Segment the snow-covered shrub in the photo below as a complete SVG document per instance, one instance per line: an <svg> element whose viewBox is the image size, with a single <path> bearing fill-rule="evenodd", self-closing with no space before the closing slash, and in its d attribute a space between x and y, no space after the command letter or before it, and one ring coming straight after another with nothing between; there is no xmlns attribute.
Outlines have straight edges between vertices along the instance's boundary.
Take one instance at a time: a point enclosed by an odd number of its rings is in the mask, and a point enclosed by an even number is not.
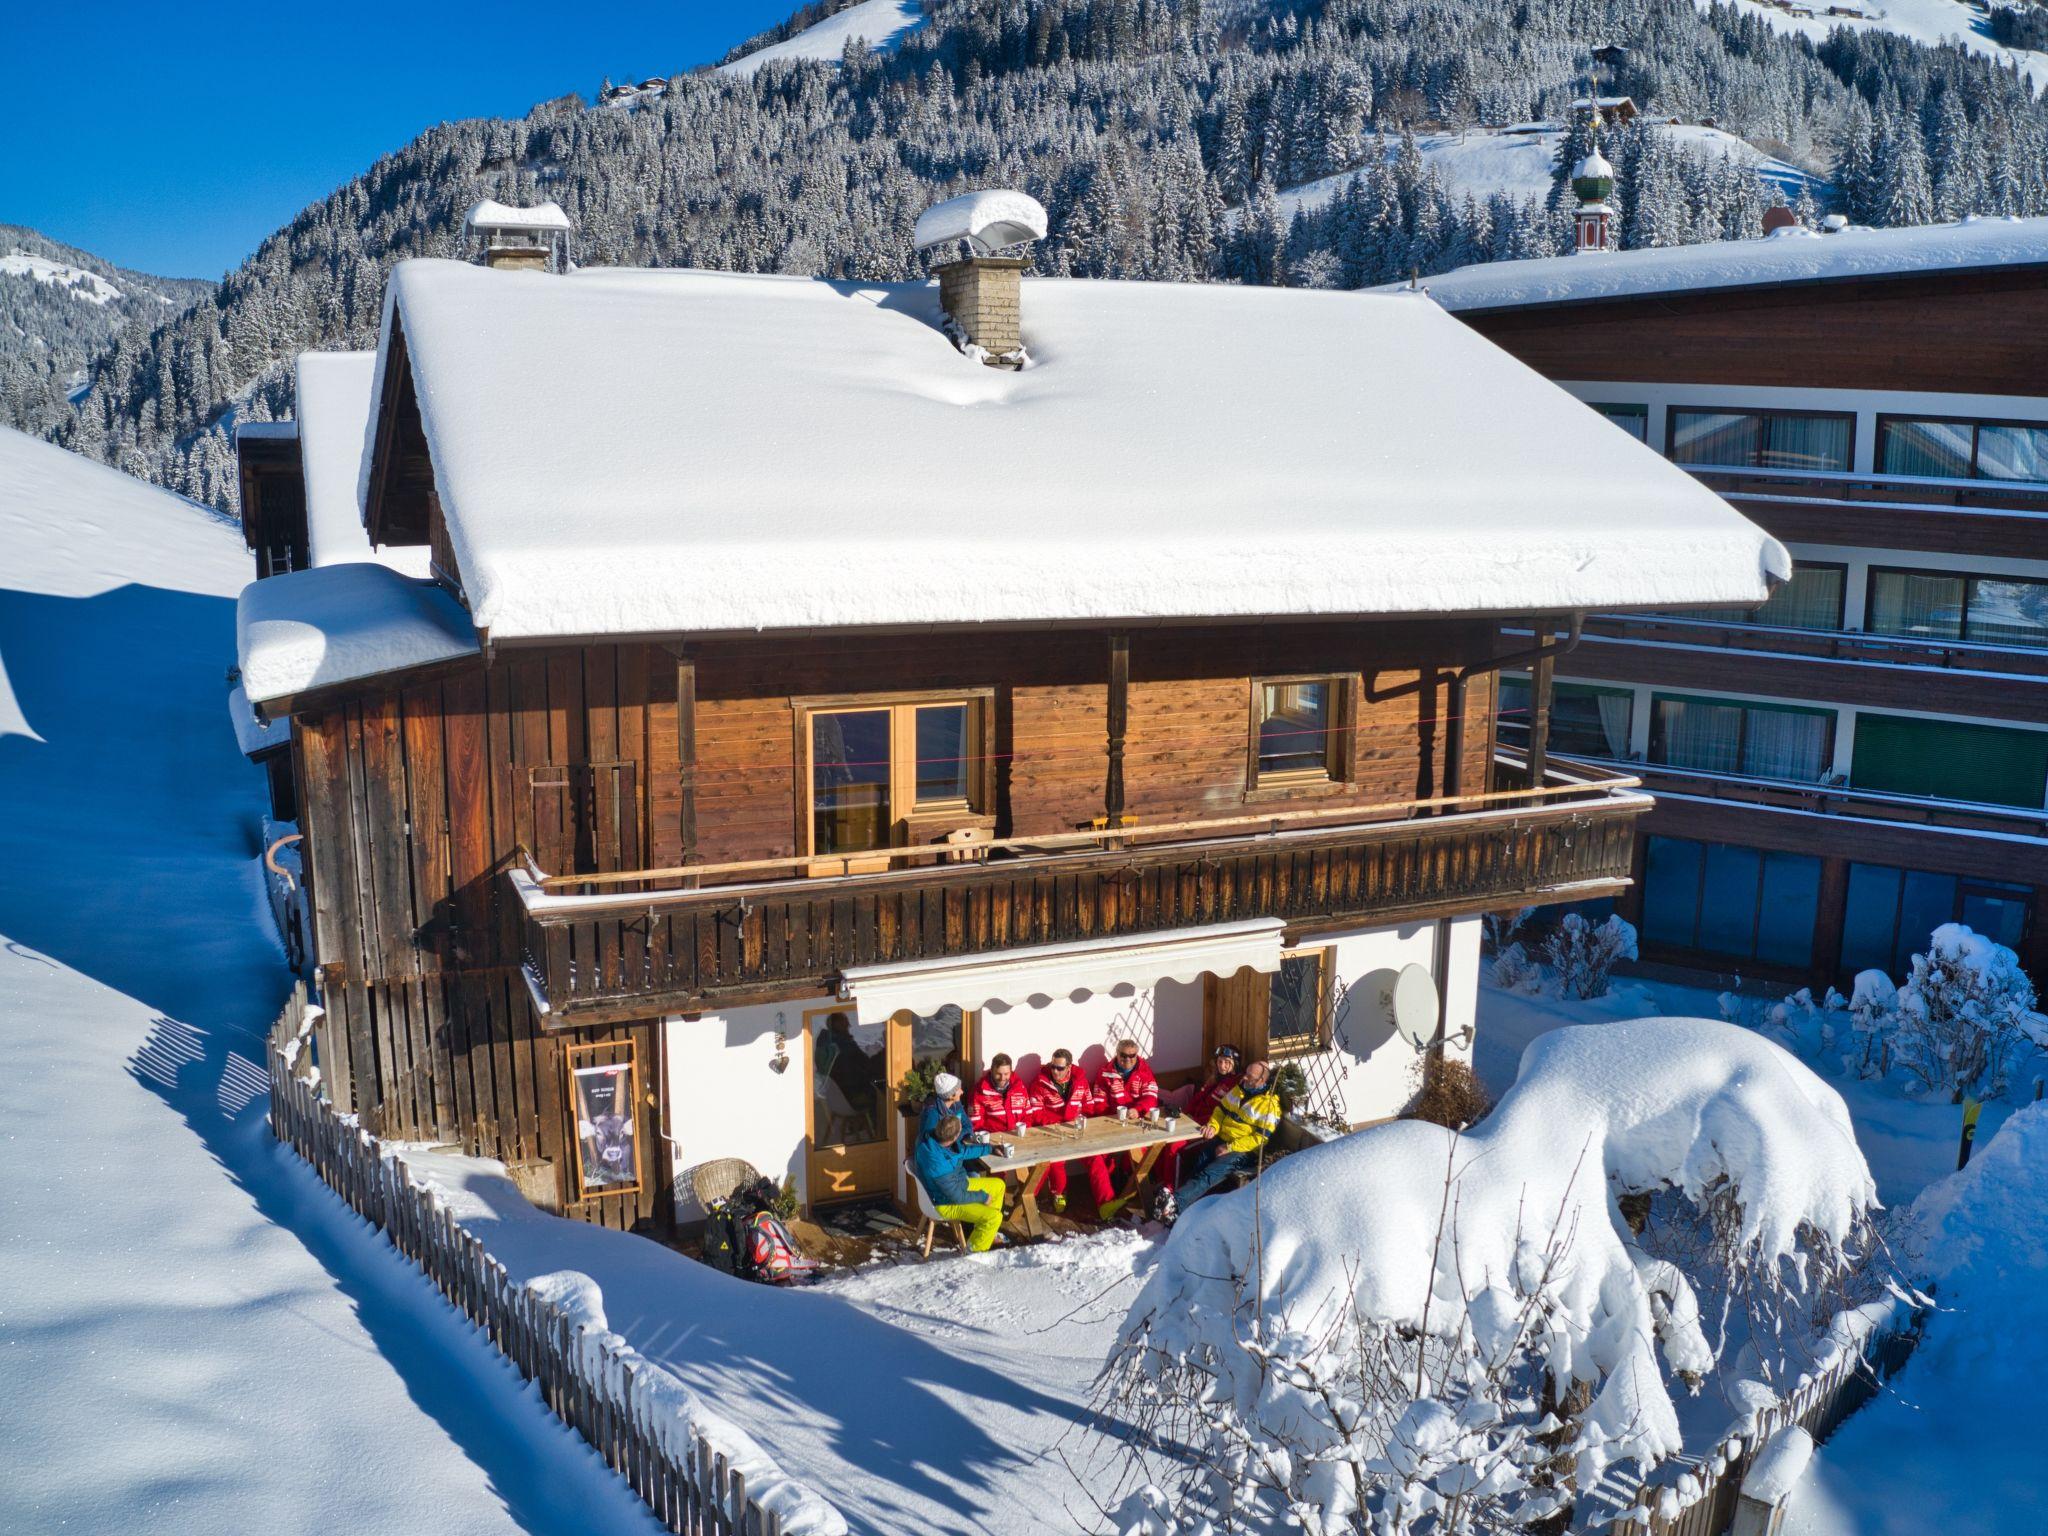
<svg viewBox="0 0 2048 1536"><path fill-rule="evenodd" d="M2005 1092L2007 1070L2016 1052L2029 1040L2024 1027L2037 997L2014 952L1960 924L1949 923L1934 929L1927 954L1914 954L1907 983L1899 989L1889 1027L1892 1060L1931 1090L1997 1095Z"/></svg>
<svg viewBox="0 0 2048 1536"><path fill-rule="evenodd" d="M1865 969L1855 976L1848 1008L1854 1045L1843 1057L1844 1065L1865 1078L1882 1077L1889 1071L1889 1031L1897 1006L1897 988L1883 970Z"/></svg>
<svg viewBox="0 0 2048 1536"><path fill-rule="evenodd" d="M1485 947L1491 954L1500 955L1513 943L1537 910L1534 906L1525 906L1513 912L1489 912L1482 916L1482 935Z"/></svg>
<svg viewBox="0 0 2048 1536"><path fill-rule="evenodd" d="M1520 942L1510 942L1496 953L1492 963L1492 979L1495 985L1504 991L1532 994L1540 991L1543 981L1542 967L1530 957Z"/></svg>
<svg viewBox="0 0 2048 1536"><path fill-rule="evenodd" d="M1545 953L1553 972L1560 997L1585 1000L1603 998L1609 993L1611 972L1620 959L1637 959L1637 930L1617 914L1611 914L1596 926L1577 913L1567 913L1545 941Z"/></svg>
<svg viewBox="0 0 2048 1536"><path fill-rule="evenodd" d="M1468 1061L1448 1056L1438 1059L1425 1055L1418 1058L1412 1070L1417 1091L1402 1112L1402 1118L1418 1119L1456 1130L1475 1124L1491 1111L1494 1103Z"/></svg>
<svg viewBox="0 0 2048 1536"><path fill-rule="evenodd" d="M1385 1124L1284 1160L1248 1189L1205 1201L1186 1213L1129 1313L1101 1381L1102 1402L1136 1427L1134 1483L1149 1490L1122 1513L1147 1536L1184 1531L1438 1533L1517 1529L1561 1515L1619 1459L1649 1467L1682 1449L1667 1373L1694 1385L1714 1376L1724 1349L1703 1323L1694 1278L1637 1244L1619 1213L1621 1197L1683 1198L1712 1235L1711 1252L1781 1298L1780 1321L1796 1331L1826 1328L1828 1290L1851 1265L1876 1195L1841 1099L1788 1052L1757 1035L1703 1019L1656 1019L1555 1030L1528 1048L1516 1084L1484 1122L1464 1136L1418 1120Z"/></svg>

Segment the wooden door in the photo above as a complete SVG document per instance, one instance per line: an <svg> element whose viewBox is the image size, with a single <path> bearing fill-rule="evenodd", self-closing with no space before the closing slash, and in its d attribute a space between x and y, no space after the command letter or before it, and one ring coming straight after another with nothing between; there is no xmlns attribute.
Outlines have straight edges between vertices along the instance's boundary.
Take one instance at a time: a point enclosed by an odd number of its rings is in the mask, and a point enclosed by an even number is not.
<svg viewBox="0 0 2048 1536"><path fill-rule="evenodd" d="M917 1069L934 1067L955 1074L971 1092L976 1077L973 1036L975 1015L950 1004L925 1017L904 1010L894 1014L889 1023L888 1068L892 1099L898 1086ZM919 1117L897 1115L897 1163L910 1156L919 1127ZM906 1184L898 1187L898 1198L908 1203L911 1194Z"/></svg>
<svg viewBox="0 0 2048 1536"><path fill-rule="evenodd" d="M1204 974L1204 1064L1219 1045L1231 1044L1241 1052L1241 1065L1264 1058L1267 1053L1272 978L1247 966L1228 978Z"/></svg>
<svg viewBox="0 0 2048 1536"><path fill-rule="evenodd" d="M889 1056L894 1023L861 1024L851 1009L828 1008L809 1011L805 1016L807 1099L807 1187L809 1204L818 1206L890 1193L896 1187L897 1135Z"/></svg>

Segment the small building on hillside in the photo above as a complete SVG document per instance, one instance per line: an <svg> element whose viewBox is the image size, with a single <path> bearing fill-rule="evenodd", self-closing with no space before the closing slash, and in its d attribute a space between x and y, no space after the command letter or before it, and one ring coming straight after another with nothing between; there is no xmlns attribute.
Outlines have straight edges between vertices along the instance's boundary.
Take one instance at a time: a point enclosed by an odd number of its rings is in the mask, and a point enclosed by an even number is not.
<svg viewBox="0 0 2048 1536"><path fill-rule="evenodd" d="M429 259L400 264L386 300L360 484L367 540L431 563L426 579L360 560L257 580L240 601L240 671L255 710L292 719L316 918L324 1083L372 1129L496 1156L572 1214L620 1227L671 1225L680 1171L728 1155L793 1181L806 1204L903 1194L902 1085L1009 1054L1027 1075L1063 1047L1092 1072L1119 1039L1135 1039L1168 1085L1191 1081L1219 1042L1297 1065L1304 1111L1352 1127L1399 1113L1428 1057L1470 1046L1482 912L1620 892L1646 801L1623 773L1559 767L1493 740L1495 676L1567 648L1585 611L1761 603L1790 569L1783 549L1690 476L1637 447L1423 297L1024 278L1020 259L971 254L934 282L879 284L689 271L510 272ZM1418 1048L1388 1018L1394 977L1413 966L1435 987L1437 1015Z"/></svg>
<svg viewBox="0 0 2048 1536"><path fill-rule="evenodd" d="M1656 793L1632 884L1615 899L1641 931L1644 955L1730 974L1848 989L1859 970L1879 967L1899 979L1936 925L1957 920L2017 951L2037 983L2048 983L2048 402L2048 219L1984 219L1898 230L1779 231L1769 239L1470 267L1425 281L1435 301L1732 503L1791 546L1795 574L1766 604L1588 616L1582 644L1558 662L1548 739L1576 759L1639 772ZM1503 738L1514 739L1543 704L1520 673L1504 685Z"/></svg>

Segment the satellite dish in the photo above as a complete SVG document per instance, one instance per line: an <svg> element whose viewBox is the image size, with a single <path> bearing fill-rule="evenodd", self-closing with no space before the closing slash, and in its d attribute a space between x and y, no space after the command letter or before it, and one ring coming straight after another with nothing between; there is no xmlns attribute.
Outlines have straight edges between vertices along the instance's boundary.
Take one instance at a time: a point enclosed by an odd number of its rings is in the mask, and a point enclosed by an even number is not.
<svg viewBox="0 0 2048 1536"><path fill-rule="evenodd" d="M1384 1005L1396 1032L1418 1052L1430 1045L1437 1037L1440 1019L1440 1001L1435 984L1427 967L1411 962L1397 974L1390 989L1383 993Z"/></svg>

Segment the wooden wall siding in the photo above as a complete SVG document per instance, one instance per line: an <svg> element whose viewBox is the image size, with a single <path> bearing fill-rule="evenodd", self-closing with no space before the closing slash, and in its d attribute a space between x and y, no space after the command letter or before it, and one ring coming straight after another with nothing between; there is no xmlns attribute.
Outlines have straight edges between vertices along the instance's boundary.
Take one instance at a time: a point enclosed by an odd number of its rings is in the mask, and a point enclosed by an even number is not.
<svg viewBox="0 0 2048 1536"><path fill-rule="evenodd" d="M1737 691L1775 698L1874 708L1925 709L1932 703L1945 712L2037 724L2048 721L2048 678L1993 675L1978 671L1947 671L1937 674L1875 662L1840 661L1698 645L1619 643L1589 633L1566 661L1569 679L1647 684L1668 689Z"/></svg>
<svg viewBox="0 0 2048 1536"><path fill-rule="evenodd" d="M1658 381L1768 387L1843 387L2030 395L2042 393L2042 341L2048 333L2048 268L2034 267L1910 277L1871 278L1769 288L1676 293L1461 314L1460 319L1548 377L1566 380Z"/></svg>
<svg viewBox="0 0 2048 1536"><path fill-rule="evenodd" d="M528 953L561 1027L658 1010L683 1012L814 995L845 969L1021 946L1074 942L1272 916L1310 926L1345 921L1397 922L1525 904L1568 886L1576 899L1614 893L1628 877L1635 819L1645 806L1591 801L1496 820L1427 818L1224 843L1140 845L1101 853L913 869L882 875L784 882L739 894L712 889L544 913L527 918Z"/></svg>

